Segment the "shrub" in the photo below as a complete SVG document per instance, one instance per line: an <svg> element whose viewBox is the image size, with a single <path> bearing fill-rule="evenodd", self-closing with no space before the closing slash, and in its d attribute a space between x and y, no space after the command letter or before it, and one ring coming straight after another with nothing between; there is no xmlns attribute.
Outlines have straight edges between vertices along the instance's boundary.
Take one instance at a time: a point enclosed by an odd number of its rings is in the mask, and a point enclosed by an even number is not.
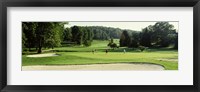
<svg viewBox="0 0 200 92"><path fill-rule="evenodd" d="M141 51L142 52L147 48L143 46L139 46L139 48Z"/></svg>
<svg viewBox="0 0 200 92"><path fill-rule="evenodd" d="M84 41L84 45L88 47L89 46L91 46L91 41Z"/></svg>
<svg viewBox="0 0 200 92"><path fill-rule="evenodd" d="M117 44L115 43L113 43L109 46L114 49L115 48L117 48Z"/></svg>
<svg viewBox="0 0 200 92"><path fill-rule="evenodd" d="M110 42L110 44L109 42L107 46L109 46L110 48L114 48L113 49L118 47L116 43L114 43Z"/></svg>

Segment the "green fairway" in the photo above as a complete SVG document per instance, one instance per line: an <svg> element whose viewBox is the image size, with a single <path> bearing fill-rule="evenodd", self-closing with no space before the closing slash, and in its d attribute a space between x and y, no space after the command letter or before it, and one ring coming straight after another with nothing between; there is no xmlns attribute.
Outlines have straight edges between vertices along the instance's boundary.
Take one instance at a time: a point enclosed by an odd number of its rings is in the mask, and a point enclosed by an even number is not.
<svg viewBox="0 0 200 92"><path fill-rule="evenodd" d="M168 48L162 48L158 49L149 48L146 50L142 52L138 49L135 49L123 47L112 49L107 46L108 42L107 40L101 41L97 40L93 40L92 45L88 47L83 46L63 47L55 48L52 50L51 48L50 51L51 54L53 52L59 55L60 56L52 57L39 57L35 58L31 57L25 57L28 55L23 55L22 58L22 64L23 66L36 65L58 65L77 64L90 64L109 63L149 63L158 64L164 66L166 70L177 70L178 68L178 52L179 51ZM114 39L114 43L115 41L118 45L119 44L119 40L118 39ZM94 50L95 48L96 51L93 55L92 50ZM107 55L105 51L105 50L108 49L109 49ZM126 53L123 52L124 49L126 49ZM27 52L22 52L25 53ZM45 52L48 53L49 53L49 52Z"/></svg>

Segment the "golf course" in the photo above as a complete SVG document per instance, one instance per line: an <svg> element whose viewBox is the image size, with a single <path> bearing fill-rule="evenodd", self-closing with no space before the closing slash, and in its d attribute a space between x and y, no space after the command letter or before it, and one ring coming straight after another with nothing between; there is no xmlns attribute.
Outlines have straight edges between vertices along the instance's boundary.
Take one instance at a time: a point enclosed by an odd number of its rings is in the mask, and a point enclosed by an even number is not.
<svg viewBox="0 0 200 92"><path fill-rule="evenodd" d="M142 23L136 22L22 22L22 70L135 70L144 71L167 70L178 70L178 30L176 29L178 24L175 22L146 22ZM131 27L139 24L143 27L136 30ZM129 27L131 29L125 29ZM109 27L106 25L110 25Z"/></svg>

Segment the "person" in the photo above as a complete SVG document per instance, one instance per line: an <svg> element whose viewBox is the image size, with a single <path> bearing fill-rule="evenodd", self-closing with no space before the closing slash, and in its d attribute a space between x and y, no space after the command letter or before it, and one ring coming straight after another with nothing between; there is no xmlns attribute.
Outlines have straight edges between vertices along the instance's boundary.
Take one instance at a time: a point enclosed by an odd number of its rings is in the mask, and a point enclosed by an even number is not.
<svg viewBox="0 0 200 92"><path fill-rule="evenodd" d="M124 48L124 53L125 55L126 51Z"/></svg>
<svg viewBox="0 0 200 92"><path fill-rule="evenodd" d="M107 55L108 51L106 48L106 53Z"/></svg>
<svg viewBox="0 0 200 92"><path fill-rule="evenodd" d="M92 50L93 55L94 54L94 50Z"/></svg>

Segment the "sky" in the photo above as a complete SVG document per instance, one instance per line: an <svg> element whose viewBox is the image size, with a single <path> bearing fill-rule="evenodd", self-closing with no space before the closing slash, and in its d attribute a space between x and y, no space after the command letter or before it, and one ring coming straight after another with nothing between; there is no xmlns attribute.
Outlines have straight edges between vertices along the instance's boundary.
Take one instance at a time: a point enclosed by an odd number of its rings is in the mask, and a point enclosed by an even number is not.
<svg viewBox="0 0 200 92"><path fill-rule="evenodd" d="M66 27L70 27L75 25L78 26L100 26L111 27L123 29L128 29L138 31L140 31L144 28L150 25L153 25L157 22L68 22L70 23L64 26ZM170 22L168 23L174 25L174 28L178 30L178 22Z"/></svg>

